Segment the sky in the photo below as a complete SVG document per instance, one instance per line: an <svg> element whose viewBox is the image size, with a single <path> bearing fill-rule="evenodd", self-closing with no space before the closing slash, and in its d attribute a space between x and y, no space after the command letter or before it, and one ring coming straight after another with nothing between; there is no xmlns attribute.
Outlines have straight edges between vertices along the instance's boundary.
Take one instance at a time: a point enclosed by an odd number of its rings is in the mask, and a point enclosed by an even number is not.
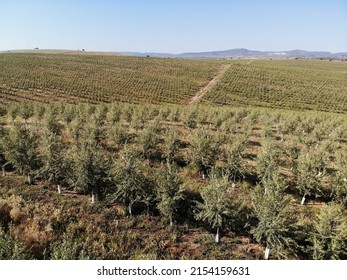
<svg viewBox="0 0 347 280"><path fill-rule="evenodd" d="M347 0L293 0L289 1L259 0L141 0L79 0L0 0L0 50L31 49L37 47L41 49L85 49L91 51L126 51L175 53L222 50L237 48L266 51L282 51L296 49L315 51L347 52Z"/></svg>

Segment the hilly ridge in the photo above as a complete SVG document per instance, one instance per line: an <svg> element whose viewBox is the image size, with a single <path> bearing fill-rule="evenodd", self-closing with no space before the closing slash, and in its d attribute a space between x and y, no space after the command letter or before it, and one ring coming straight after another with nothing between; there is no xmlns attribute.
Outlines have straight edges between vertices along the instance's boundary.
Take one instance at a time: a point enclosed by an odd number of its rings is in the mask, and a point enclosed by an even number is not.
<svg viewBox="0 0 347 280"><path fill-rule="evenodd" d="M347 52L333 53L329 52L317 51L295 50L285 51L263 51L251 50L243 48L233 49L220 51L200 52L188 52L179 54L147 52L143 53L139 52L119 52L122 54L134 56L151 56L155 57L190 58L228 58L232 57L255 58L292 58L336 58L340 58L342 59L347 58Z"/></svg>

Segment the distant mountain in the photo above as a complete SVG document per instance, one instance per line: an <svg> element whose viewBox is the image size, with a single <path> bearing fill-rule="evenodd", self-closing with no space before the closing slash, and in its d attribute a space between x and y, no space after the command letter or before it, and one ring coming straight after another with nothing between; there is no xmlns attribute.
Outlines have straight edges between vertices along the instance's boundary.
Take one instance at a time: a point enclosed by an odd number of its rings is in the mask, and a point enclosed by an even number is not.
<svg viewBox="0 0 347 280"><path fill-rule="evenodd" d="M262 51L250 50L242 48L233 49L221 51L201 52L190 52L178 54L164 53L154 53L148 52L144 53L138 52L122 52L119 54L134 56L166 57L177 58L253 58L251 57L258 58L264 57L267 58L296 58L294 57L303 58L347 58L347 52L333 53L329 52L315 51L295 50L287 51Z"/></svg>

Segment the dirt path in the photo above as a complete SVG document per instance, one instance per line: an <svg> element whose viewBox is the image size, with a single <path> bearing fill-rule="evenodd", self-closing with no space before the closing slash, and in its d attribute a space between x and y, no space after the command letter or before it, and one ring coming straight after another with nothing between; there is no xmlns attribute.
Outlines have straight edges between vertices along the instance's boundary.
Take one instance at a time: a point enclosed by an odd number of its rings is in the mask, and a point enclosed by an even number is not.
<svg viewBox="0 0 347 280"><path fill-rule="evenodd" d="M251 59L248 63L247 61L247 65L249 65L254 61L252 60Z"/></svg>
<svg viewBox="0 0 347 280"><path fill-rule="evenodd" d="M204 87L198 91L196 95L189 100L188 104L193 104L199 101L207 91L211 89L217 82L219 82L222 77L225 73L231 66L231 64L222 64L219 69L218 72L214 78Z"/></svg>

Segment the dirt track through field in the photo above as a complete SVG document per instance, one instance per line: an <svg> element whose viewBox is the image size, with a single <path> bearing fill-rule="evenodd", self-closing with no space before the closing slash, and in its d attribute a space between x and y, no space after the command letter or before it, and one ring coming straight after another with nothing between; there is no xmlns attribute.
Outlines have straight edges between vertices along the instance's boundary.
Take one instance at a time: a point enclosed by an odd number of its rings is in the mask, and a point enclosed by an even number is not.
<svg viewBox="0 0 347 280"><path fill-rule="evenodd" d="M188 104L194 104L198 102L204 95L207 91L208 91L217 83L218 83L227 70L231 67L231 64L222 64L219 69L218 72L215 77L211 80L209 82L206 86L199 90L196 95L189 100Z"/></svg>

